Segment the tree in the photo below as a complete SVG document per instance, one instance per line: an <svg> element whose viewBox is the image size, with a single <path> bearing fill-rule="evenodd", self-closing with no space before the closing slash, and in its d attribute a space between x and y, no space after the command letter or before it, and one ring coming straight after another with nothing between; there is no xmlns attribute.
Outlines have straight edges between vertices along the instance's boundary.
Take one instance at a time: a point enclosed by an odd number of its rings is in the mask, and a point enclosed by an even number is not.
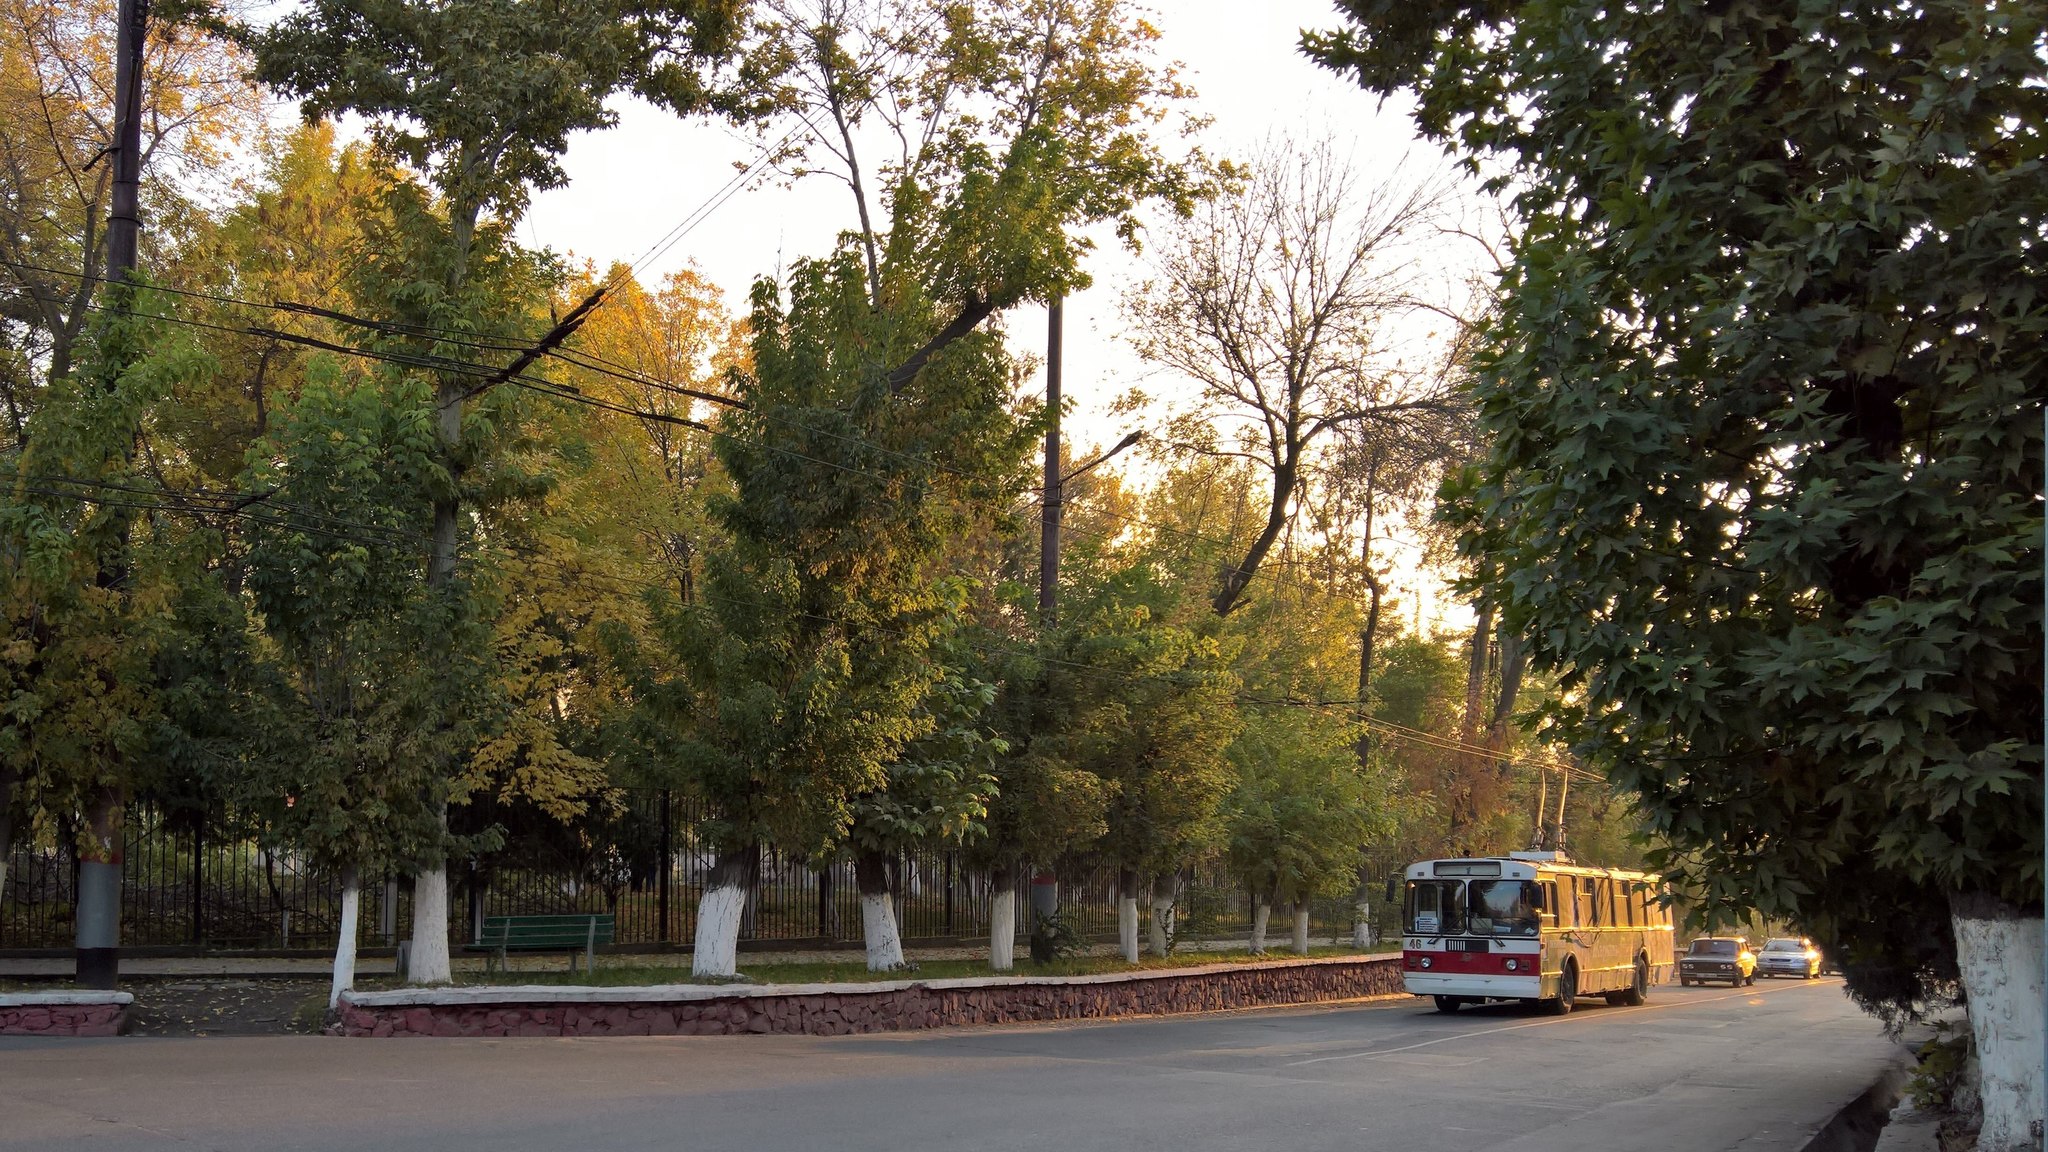
<svg viewBox="0 0 2048 1152"><path fill-rule="evenodd" d="M1184 426L1185 440L1195 451L1249 460L1264 472L1268 485L1262 526L1218 577L1211 604L1218 616L1232 612L1292 517L1320 443L1356 425L1411 422L1451 407L1447 377L1412 379L1385 362L1383 330L1391 318L1413 308L1412 245L1439 209L1440 190L1425 182L1403 187L1399 172L1361 191L1354 171L1329 142L1301 145L1282 139L1253 160L1241 185L1206 203L1176 228L1157 262L1159 277L1143 285L1127 305L1142 356L1188 377L1200 390L1199 409Z"/></svg>
<svg viewBox="0 0 2048 1152"><path fill-rule="evenodd" d="M854 221L838 254L802 264L789 285L789 311L757 292L757 369L746 411L721 420L720 457L739 492L720 515L732 552L708 567L710 581L731 581L697 618L708 626L685 644L740 647L762 658L739 677L699 665L702 691L722 702L702 744L717 817L711 837L746 870L753 836L772 826L782 847L820 853L850 830L849 797L872 792L920 723L912 713L938 671L920 662L938 635L927 583L938 573L940 525L960 531L993 518L1022 481L1029 428L1009 406L1010 364L983 322L1022 301L1048 301L1088 282L1080 266L1089 225L1107 224L1134 241L1139 204L1156 199L1184 208L1203 168L1168 163L1152 136L1183 89L1150 57L1155 31L1117 0L994 0L973 6L928 1L866 5L828 0L813 7L779 3L748 54L775 71L774 97L816 131L786 136L775 156L794 176L820 171L848 185ZM742 873L721 868L705 893L695 964L700 973L729 974ZM806 695L836 684L853 695L846 708L817 708ZM748 696L752 727L732 724L733 693ZM882 165L863 162L878 137L894 146ZM825 581L856 581L863 589L831 590ZM829 766L811 759L838 740ZM823 501L804 485L837 489ZM768 748L792 752L779 767Z"/></svg>
<svg viewBox="0 0 2048 1152"><path fill-rule="evenodd" d="M1277 903L1292 907L1293 943L1296 952L1307 952L1310 902L1315 896L1345 894L1354 886L1359 855L1368 843L1393 831L1386 784L1356 762L1354 734L1349 723L1308 707L1278 707L1250 717L1229 751L1237 780L1223 807L1228 862L1244 880L1255 904L1250 950L1262 953L1270 909Z"/></svg>
<svg viewBox="0 0 2048 1152"><path fill-rule="evenodd" d="M881 787L854 799L848 839L853 853L870 971L890 971L906 967L894 918L889 867L907 851L925 847L964 844L985 835L987 812L997 784L994 768L1008 749L1005 742L988 731L985 717L994 701L995 688L950 670L930 686L920 710L924 733L907 744L899 758L887 766ZM958 659L944 661L948 667L958 667Z"/></svg>
<svg viewBox="0 0 2048 1152"><path fill-rule="evenodd" d="M1475 579L1567 694L1547 710L1548 729L1639 795L1668 867L1712 915L1755 911L1794 920L1844 957L1853 992L1875 1006L1905 1011L1927 991L1949 942L1898 939L1896 909L1947 905L1983 1074L1983 1149L2022 1147L2040 1114L2040 948L2042 627L2039 382L2048 368L2043 219L2044 16L2038 5L1961 0L1902 7L1800 3L1769 9L1347 2L1354 24L1308 42L1311 52L1379 93L1415 89L1423 130L1508 173L1524 227L1474 370L1487 454L1455 487Z"/></svg>
<svg viewBox="0 0 2048 1152"><path fill-rule="evenodd" d="M471 281L480 252L479 222L493 211L501 224L517 219L533 189L557 186L564 180L558 159L573 132L609 126L617 117L605 104L615 94L632 92L687 114L710 108L740 111L739 89L719 87L715 70L730 56L742 27L737 0L659 0L655 3L542 4L527 0L373 0L321 0L260 30L242 28L238 34L257 56L257 78L301 100L308 120L349 112L364 117L378 150L425 175L444 202L415 217L438 226L406 260L397 317L417 333L482 331ZM475 495L464 475L484 464L463 411L479 382L471 375L444 370L436 383L434 402L443 460L437 474L425 478L433 500L433 525L426 581L444 597L458 598L457 561L463 502ZM416 882L411 980L447 982L446 861L426 861ZM431 338L412 338L428 356L450 352ZM451 602L448 620L462 611Z"/></svg>
<svg viewBox="0 0 2048 1152"><path fill-rule="evenodd" d="M684 674L648 704L680 743L680 760L711 810L703 835L719 856L701 899L693 967L699 974L731 976L741 907L765 838L798 855L821 861L844 844L860 797L870 804L912 742L929 734L934 717L923 708L945 670L936 661L955 608L937 578L946 538L989 514L1018 471L1030 437L1008 408L1008 364L993 336L972 333L951 342L898 390L891 369L926 345L939 320L936 301L917 306L916 282L891 282L897 306L881 312L868 307L858 255L848 249L829 261L798 263L786 310L770 285L756 288L753 370L736 377L738 408L721 419L714 447L729 488L709 503L720 539L706 556L699 596L666 608L665 644Z"/></svg>

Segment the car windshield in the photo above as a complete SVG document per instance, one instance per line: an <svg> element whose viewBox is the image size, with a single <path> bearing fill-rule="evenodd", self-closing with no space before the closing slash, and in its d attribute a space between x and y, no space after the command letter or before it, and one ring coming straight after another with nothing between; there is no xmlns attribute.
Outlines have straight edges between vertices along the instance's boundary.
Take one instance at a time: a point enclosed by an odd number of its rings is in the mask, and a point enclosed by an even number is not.
<svg viewBox="0 0 2048 1152"><path fill-rule="evenodd" d="M1462 934L1465 930L1463 880L1417 880L1409 882L1405 907L1406 930L1411 935L1434 936L1448 934Z"/></svg>
<svg viewBox="0 0 2048 1152"><path fill-rule="evenodd" d="M1691 943L1690 954L1698 956L1737 956L1738 950L1735 941L1722 939L1697 939Z"/></svg>
<svg viewBox="0 0 2048 1152"><path fill-rule="evenodd" d="M1774 939L1767 943L1764 950L1768 952L1780 952L1803 953L1806 949L1805 945L1800 940L1786 939Z"/></svg>
<svg viewBox="0 0 2048 1152"><path fill-rule="evenodd" d="M1538 917L1541 898L1535 882L1520 880L1475 880L1469 884L1470 932L1482 935L1537 935Z"/></svg>

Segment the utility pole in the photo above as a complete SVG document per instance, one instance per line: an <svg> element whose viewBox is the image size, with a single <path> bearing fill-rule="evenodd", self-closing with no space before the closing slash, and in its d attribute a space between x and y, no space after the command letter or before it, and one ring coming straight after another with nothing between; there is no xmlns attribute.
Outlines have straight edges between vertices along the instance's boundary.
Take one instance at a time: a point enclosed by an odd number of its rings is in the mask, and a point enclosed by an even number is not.
<svg viewBox="0 0 2048 1152"><path fill-rule="evenodd" d="M1063 300L1057 297L1048 306L1046 399L1047 424L1042 501L1039 605L1042 637L1049 639L1057 620L1057 595L1062 507L1062 465L1060 439ZM1038 862L1039 868L1032 878L1031 903L1034 915L1047 920L1057 915L1059 899L1057 875L1046 862Z"/></svg>
<svg viewBox="0 0 2048 1152"><path fill-rule="evenodd" d="M115 129L111 152L112 180L107 243L107 279L117 298L128 292L138 258L143 60L148 18L148 0L120 0L115 58ZM118 983L122 870L123 800L120 784L113 784L96 794L87 818L88 847L81 854L76 896L75 979L82 987L111 989ZM99 583L115 590L127 581L125 530L115 555L102 565Z"/></svg>

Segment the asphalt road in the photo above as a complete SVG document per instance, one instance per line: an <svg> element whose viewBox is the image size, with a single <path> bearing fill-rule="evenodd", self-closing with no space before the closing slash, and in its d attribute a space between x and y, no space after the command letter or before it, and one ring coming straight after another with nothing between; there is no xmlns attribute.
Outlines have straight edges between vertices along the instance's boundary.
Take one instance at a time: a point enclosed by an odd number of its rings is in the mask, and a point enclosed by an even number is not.
<svg viewBox="0 0 2048 1152"><path fill-rule="evenodd" d="M1505 1005L1440 1016L1420 1000L1071 1026L999 1028L840 1038L752 1037L372 1041L313 1037L127 1038L92 1041L0 1039L0 1151L155 1149L492 1152L991 1149L1044 1150L1511 1150L1515 1152L1792 1152L1875 1079L1898 1050L1844 997L1838 980L1761 982L1752 989L1658 987L1644 1008L1615 1008L1587 999L1573 1015L1551 1019Z"/></svg>

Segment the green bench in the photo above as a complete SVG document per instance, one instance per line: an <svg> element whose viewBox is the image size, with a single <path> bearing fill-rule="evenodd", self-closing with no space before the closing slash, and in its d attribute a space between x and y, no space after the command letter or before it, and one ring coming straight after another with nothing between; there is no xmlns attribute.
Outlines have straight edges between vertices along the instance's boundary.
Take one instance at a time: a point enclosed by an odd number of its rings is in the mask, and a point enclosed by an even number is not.
<svg viewBox="0 0 2048 1152"><path fill-rule="evenodd" d="M491 971L493 963L504 966L507 953L561 951L571 952L570 971L574 972L574 952L584 953L586 974L594 973L595 947L612 944L615 932L615 916L607 912L551 915L486 916L478 939L464 946L464 952L487 952L486 971Z"/></svg>

